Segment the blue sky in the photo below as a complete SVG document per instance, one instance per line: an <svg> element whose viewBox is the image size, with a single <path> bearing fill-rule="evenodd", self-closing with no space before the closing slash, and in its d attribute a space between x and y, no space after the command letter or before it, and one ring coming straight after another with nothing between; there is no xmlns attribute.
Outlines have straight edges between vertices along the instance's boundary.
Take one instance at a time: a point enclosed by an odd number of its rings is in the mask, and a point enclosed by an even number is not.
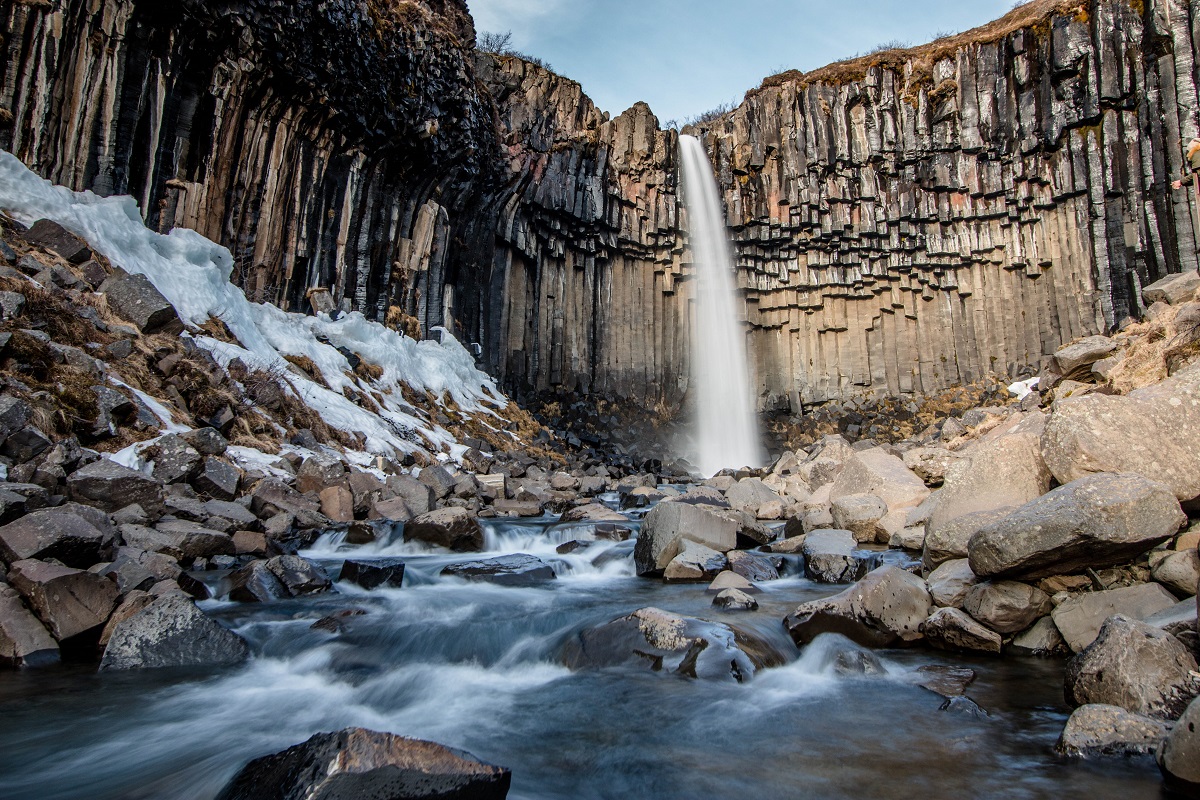
<svg viewBox="0 0 1200 800"><path fill-rule="evenodd" d="M727 101L736 101L768 75L791 68L809 70L895 40L923 43L943 33L961 31L998 18L1014 6L1011 0L763 0L467 0L479 31L512 31L514 47L549 62L557 72L579 82L599 107L616 115L641 99L649 103L661 121L691 117Z"/></svg>

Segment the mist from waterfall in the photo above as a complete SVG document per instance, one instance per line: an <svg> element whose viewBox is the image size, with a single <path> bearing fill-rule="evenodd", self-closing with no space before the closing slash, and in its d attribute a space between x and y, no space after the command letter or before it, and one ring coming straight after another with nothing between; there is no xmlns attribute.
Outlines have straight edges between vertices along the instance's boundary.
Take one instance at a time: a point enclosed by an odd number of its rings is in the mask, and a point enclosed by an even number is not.
<svg viewBox="0 0 1200 800"><path fill-rule="evenodd" d="M695 464L705 476L712 476L724 468L761 467L765 457L758 426L746 350L746 338L738 319L734 259L712 166L699 139L681 134L680 145L685 206L687 210L689 237L697 279L695 332L692 338L692 375L696 409Z"/></svg>

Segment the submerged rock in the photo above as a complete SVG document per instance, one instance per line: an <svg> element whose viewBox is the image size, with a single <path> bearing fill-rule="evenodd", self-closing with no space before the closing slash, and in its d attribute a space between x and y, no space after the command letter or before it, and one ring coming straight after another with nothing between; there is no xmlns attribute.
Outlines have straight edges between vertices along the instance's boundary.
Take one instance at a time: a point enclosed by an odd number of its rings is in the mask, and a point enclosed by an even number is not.
<svg viewBox="0 0 1200 800"><path fill-rule="evenodd" d="M784 659L769 643L752 634L725 624L682 616L655 608L643 608L627 616L581 632L566 644L563 661L572 669L599 668L632 664L693 678L733 680L739 682L750 679L761 669L781 665Z"/></svg>
<svg viewBox="0 0 1200 800"><path fill-rule="evenodd" d="M511 770L481 762L471 754L435 743L357 728L349 728L338 732L317 734L305 742L276 754L256 759L247 764L220 793L217 800L272 800L372 798L378 800L501 800L507 796L511 780Z"/></svg>
<svg viewBox="0 0 1200 800"><path fill-rule="evenodd" d="M750 611L757 610L759 606L757 600L745 591L734 588L727 588L722 590L714 597L712 606L728 611Z"/></svg>
<svg viewBox="0 0 1200 800"><path fill-rule="evenodd" d="M445 567L440 574L462 578L472 581L481 581L510 586L533 586L556 578L554 570L539 558L525 554L516 554L489 559L453 564Z"/></svg>
<svg viewBox="0 0 1200 800"><path fill-rule="evenodd" d="M243 638L221 626L198 609L193 601L177 594L168 594L156 600L144 609L118 624L111 634L100 666L100 670L116 670L194 666L219 666L239 663L248 657L249 647Z"/></svg>

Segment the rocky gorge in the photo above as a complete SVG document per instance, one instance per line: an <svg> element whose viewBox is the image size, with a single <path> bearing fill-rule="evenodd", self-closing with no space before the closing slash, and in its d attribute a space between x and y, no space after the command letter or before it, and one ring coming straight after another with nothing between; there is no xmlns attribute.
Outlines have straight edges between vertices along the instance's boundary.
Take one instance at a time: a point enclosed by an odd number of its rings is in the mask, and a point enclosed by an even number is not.
<svg viewBox="0 0 1200 800"><path fill-rule="evenodd" d="M895 796L1148 796L1196 794L1200 570L1200 289L1188 197L1165 188L1181 167L1175 139L1196 133L1190 5L1039 0L978 31L765 82L737 110L699 125L725 193L760 407L788 409L804 429L777 435L769 465L696 477L685 464L565 428L570 411L617 428L616 403L686 405L693 278L677 195L677 137L643 105L609 118L573 83L517 57L474 52L471 19L460 2L30 3L0 1L6 58L1 64L0 190L0 663L0 794L16 797L225 796L549 797L791 795L855 797L865 785ZM903 754L879 746L882 719L911 719ZM499 390L544 404L532 415Z"/></svg>

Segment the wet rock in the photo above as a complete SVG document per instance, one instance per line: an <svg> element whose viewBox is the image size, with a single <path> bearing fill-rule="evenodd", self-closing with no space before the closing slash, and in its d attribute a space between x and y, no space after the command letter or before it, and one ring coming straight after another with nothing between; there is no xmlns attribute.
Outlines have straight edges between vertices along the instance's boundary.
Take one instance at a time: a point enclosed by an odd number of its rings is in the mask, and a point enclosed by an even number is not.
<svg viewBox="0 0 1200 800"><path fill-rule="evenodd" d="M452 564L442 570L440 574L462 578L472 581L481 581L507 586L535 586L556 578L553 569L539 558L525 554L514 554L490 559Z"/></svg>
<svg viewBox="0 0 1200 800"><path fill-rule="evenodd" d="M238 602L268 602L289 597L289 592L279 579L268 567L266 561L255 561L230 574L228 596L230 600Z"/></svg>
<svg viewBox="0 0 1200 800"><path fill-rule="evenodd" d="M137 504L150 513L160 512L163 506L163 488L161 482L142 473L123 466L107 458L102 458L72 473L67 480L67 487L73 499L85 505L90 505L111 513L130 505Z"/></svg>
<svg viewBox="0 0 1200 800"><path fill-rule="evenodd" d="M770 644L754 635L728 625L682 616L655 608L643 608L626 617L581 632L567 644L564 654L565 664L572 669L599 668L631 664L694 678L742 681L751 679L759 670L783 664L783 658Z"/></svg>
<svg viewBox="0 0 1200 800"><path fill-rule="evenodd" d="M927 641L934 647L945 650L977 652L999 654L1002 647L1002 640L999 634L978 622L957 608L940 608L932 614L924 624L922 631Z"/></svg>
<svg viewBox="0 0 1200 800"><path fill-rule="evenodd" d="M225 501L233 500L237 495L241 477L241 471L232 464L219 457L209 456L204 458L199 470L191 482L192 486L199 492L212 498Z"/></svg>
<svg viewBox="0 0 1200 800"><path fill-rule="evenodd" d="M405 567L405 561L398 559L383 559L379 560L365 561L348 560L343 564L338 581L353 583L365 589L373 589L383 586L394 588L401 588Z"/></svg>
<svg viewBox="0 0 1200 800"><path fill-rule="evenodd" d="M856 542L853 532L842 530L816 530L806 536L801 551L805 560L805 573L810 579L820 583L847 583L857 580L866 574L869 568L869 561L855 554Z"/></svg>
<svg viewBox="0 0 1200 800"><path fill-rule="evenodd" d="M109 307L115 314L132 323L144 334L181 331L183 326L174 308L145 275L119 273L107 278L98 290L105 295Z"/></svg>
<svg viewBox="0 0 1200 800"><path fill-rule="evenodd" d="M674 501L660 503L645 516L634 550L635 567L639 576L660 575L681 551L684 541L691 541L723 554L736 547L738 525L730 518L707 506Z"/></svg>
<svg viewBox="0 0 1200 800"><path fill-rule="evenodd" d="M1041 617L1049 613L1053 607L1050 596L1036 587L1013 581L982 582L971 589L964 600L962 608L974 618L995 631L1007 634L1025 630Z"/></svg>
<svg viewBox="0 0 1200 800"><path fill-rule="evenodd" d="M831 671L838 676L866 677L887 675L888 671L877 655L839 634L828 633L817 636L805 649L802 656L806 662L811 663L817 673L827 673Z"/></svg>
<svg viewBox="0 0 1200 800"><path fill-rule="evenodd" d="M1016 637L1009 646L1009 651L1016 655L1039 656L1052 656L1061 655L1071 652L1051 617L1043 617L1027 630Z"/></svg>
<svg viewBox="0 0 1200 800"><path fill-rule="evenodd" d="M773 559L769 556L745 551L730 551L727 555L730 570L751 582L760 582L778 580L780 576L776 561L782 563L782 559Z"/></svg>
<svg viewBox="0 0 1200 800"><path fill-rule="evenodd" d="M947 699L963 696L972 683L977 679L977 674L972 668L938 665L923 665L916 672L916 684Z"/></svg>
<svg viewBox="0 0 1200 800"><path fill-rule="evenodd" d="M1167 786L1185 796L1195 796L1200 789L1200 700L1195 700L1190 704L1161 745L1158 752L1158 762Z"/></svg>
<svg viewBox="0 0 1200 800"><path fill-rule="evenodd" d="M6 584L0 582L0 665L16 667L39 667L59 662L60 657L58 645L43 625L22 603L18 592Z"/></svg>
<svg viewBox="0 0 1200 800"><path fill-rule="evenodd" d="M476 518L465 509L452 507L431 511L420 515L404 526L404 541L420 541L456 552L477 552L483 549L484 539L482 530Z"/></svg>
<svg viewBox="0 0 1200 800"><path fill-rule="evenodd" d="M759 608L758 602L749 594L744 591L734 588L728 588L720 591L714 598L712 605L717 608L728 611L753 611Z"/></svg>
<svg viewBox="0 0 1200 800"><path fill-rule="evenodd" d="M1059 487L978 531L971 539L968 552L972 568L981 577L1035 578L1119 565L1175 535L1186 519L1169 487L1133 474L1099 474Z"/></svg>
<svg viewBox="0 0 1200 800"><path fill-rule="evenodd" d="M803 547L807 534L800 534L773 542L763 547L763 551L778 554L794 554L802 552Z"/></svg>
<svg viewBox="0 0 1200 800"><path fill-rule="evenodd" d="M190 599L169 593L158 599L141 611L118 624L112 632L100 666L100 670L117 670L196 666L221 666L239 663L248 657L249 647L244 639L223 627L200 611Z"/></svg>
<svg viewBox="0 0 1200 800"><path fill-rule="evenodd" d="M306 559L296 555L283 555L272 558L266 562L266 567L279 581L291 596L296 597L325 592L332 588L332 584L328 576L320 566Z"/></svg>
<svg viewBox="0 0 1200 800"><path fill-rule="evenodd" d="M98 634L117 603L119 591L115 583L97 574L35 560L25 560L12 563L8 580L25 598L29 605L57 641L61 642L75 636L92 632Z"/></svg>
<svg viewBox="0 0 1200 800"><path fill-rule="evenodd" d="M105 559L115 544L115 532L106 515L93 509L73 504L35 511L0 528L0 558L9 563L29 559L47 560L54 559L70 567L86 568Z"/></svg>
<svg viewBox="0 0 1200 800"><path fill-rule="evenodd" d="M364 798L428 800L458 798L474 800L503 800L507 795L511 781L511 770L480 762L471 754L433 743L357 728L349 728L335 733L322 733L279 753L254 760L244 767L220 793L217 800L291 800L295 798Z"/></svg>
<svg viewBox="0 0 1200 800"><path fill-rule="evenodd" d="M560 522L606 522L625 523L629 520L623 515L599 503L591 503L575 507L565 512L560 518Z"/></svg>
<svg viewBox="0 0 1200 800"><path fill-rule="evenodd" d="M664 499L667 495L656 488L641 486L634 488L628 492L621 495L621 500L620 504L622 509L629 509L646 508Z"/></svg>
<svg viewBox="0 0 1200 800"><path fill-rule="evenodd" d="M1189 597L1195 595L1200 578L1200 554L1195 550L1187 550L1170 554L1157 563L1152 570L1152 576L1155 581L1165 586L1180 597Z"/></svg>
<svg viewBox="0 0 1200 800"><path fill-rule="evenodd" d="M98 644L100 649L106 648L117 625L135 615L153 603L158 598L143 590L133 590L124 596L122 600L107 622L101 634Z"/></svg>
<svg viewBox="0 0 1200 800"><path fill-rule="evenodd" d="M527 501L505 500L498 500L492 505L498 516L505 517L521 517L530 518L543 516L544 511L541 503L535 500Z"/></svg>
<svg viewBox="0 0 1200 800"><path fill-rule="evenodd" d="M1075 652L1080 652L1094 641L1105 621L1110 617L1117 614L1132 619L1141 620L1174 606L1176 602L1175 597L1158 584L1143 584L1133 586L1076 595L1059 604L1052 613L1053 621L1069 647Z"/></svg>
<svg viewBox="0 0 1200 800"><path fill-rule="evenodd" d="M698 543L684 540L679 553L664 570L663 577L667 583L684 583L703 582L711 580L728 566L728 560L724 554Z"/></svg>
<svg viewBox="0 0 1200 800"><path fill-rule="evenodd" d="M1128 711L1118 706L1099 704L1087 704L1079 707L1072 713L1056 746L1056 750L1062 754L1075 757L1098 756L1123 756L1153 754L1172 727L1161 720Z"/></svg>
<svg viewBox="0 0 1200 800"><path fill-rule="evenodd" d="M880 530L878 523L888 514L888 507L880 498L869 494L860 494L841 497L831 502L831 511L834 527L852 532L856 541L866 543L878 541Z"/></svg>
<svg viewBox="0 0 1200 800"><path fill-rule="evenodd" d="M1073 705L1096 703L1120 706L1128 711L1168 720L1177 718L1200 689L1200 678L1193 676L1198 667L1195 658L1178 639L1145 623L1117 615L1109 618L1102 627L1095 641L1068 662L1065 678L1066 699Z"/></svg>
<svg viewBox="0 0 1200 800"><path fill-rule="evenodd" d="M967 596L979 580L970 568L968 559L956 559L943 563L927 577L927 584L931 595L937 605L945 607L961 608Z"/></svg>
<svg viewBox="0 0 1200 800"><path fill-rule="evenodd" d="M315 630L323 630L332 633L342 633L347 627L346 621L351 618L366 615L366 611L362 609L346 609L324 617L313 623L309 628Z"/></svg>
<svg viewBox="0 0 1200 800"><path fill-rule="evenodd" d="M896 567L885 566L873 571L856 584L838 595L801 604L783 623L798 646L810 642L821 633L840 633L866 647L886 647L913 643L923 637L919 630L933 609L932 600L922 579Z"/></svg>

